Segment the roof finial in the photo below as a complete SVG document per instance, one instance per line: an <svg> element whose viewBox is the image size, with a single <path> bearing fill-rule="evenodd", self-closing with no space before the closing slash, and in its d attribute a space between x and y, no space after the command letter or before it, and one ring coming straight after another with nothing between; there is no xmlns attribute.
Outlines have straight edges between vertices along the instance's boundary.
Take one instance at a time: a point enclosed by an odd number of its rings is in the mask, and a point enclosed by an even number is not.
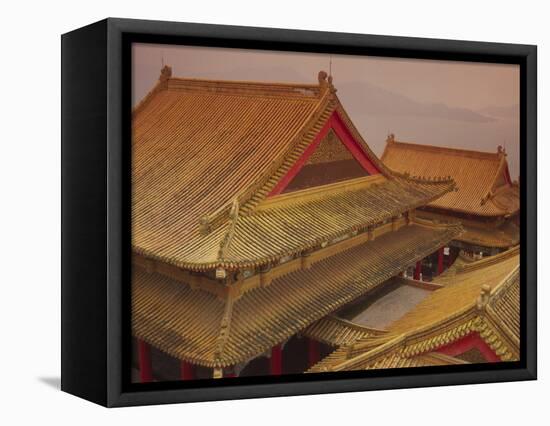
<svg viewBox="0 0 550 426"><path fill-rule="evenodd" d="M160 81L163 82L169 79L172 75L172 69L170 66L166 65L165 64L161 70Z"/></svg>
<svg viewBox="0 0 550 426"><path fill-rule="evenodd" d="M320 85L323 86L327 84L327 75L326 71L322 70L318 72L318 80Z"/></svg>
<svg viewBox="0 0 550 426"><path fill-rule="evenodd" d="M480 310L484 308L487 304L489 301L490 296L491 288L488 284L483 284L481 288L481 291L476 302L477 308Z"/></svg>
<svg viewBox="0 0 550 426"><path fill-rule="evenodd" d="M318 78L320 89L320 93L323 94L328 90L330 85L327 79L327 75L326 71L322 70L318 72Z"/></svg>
<svg viewBox="0 0 550 426"><path fill-rule="evenodd" d="M395 135L393 133L389 133L386 140L387 143L390 144L395 142Z"/></svg>

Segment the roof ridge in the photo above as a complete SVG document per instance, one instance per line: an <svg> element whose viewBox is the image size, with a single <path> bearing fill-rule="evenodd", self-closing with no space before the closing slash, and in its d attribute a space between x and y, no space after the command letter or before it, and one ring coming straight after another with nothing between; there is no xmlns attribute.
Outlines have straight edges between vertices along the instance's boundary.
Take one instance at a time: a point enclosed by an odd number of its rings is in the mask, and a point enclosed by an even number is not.
<svg viewBox="0 0 550 426"><path fill-rule="evenodd" d="M395 140L391 134L386 141L385 149L382 158L384 158L386 151L389 147L397 147L420 150L426 151L439 152L475 158L496 159L500 159L502 155L501 151L495 152L481 151L462 148L457 148L427 144L422 144L413 142L399 141Z"/></svg>
<svg viewBox="0 0 550 426"><path fill-rule="evenodd" d="M263 93L272 96L286 96L290 95L297 98L309 98L313 99L318 98L324 93L323 85L319 76L319 83L299 83L267 81L245 80L232 80L210 79L175 77L172 74L172 66L164 65L160 72L159 78L153 87L133 109L132 114L134 115L141 110L153 97L157 93L162 90L177 89L205 90L207 92L222 92L230 88L233 89L230 93L235 93L235 88L243 94L250 95Z"/></svg>
<svg viewBox="0 0 550 426"><path fill-rule="evenodd" d="M392 176L392 172L372 150L369 145L355 125L353 121L345 109L339 98L336 94L336 90L334 90L334 96L336 103L335 111L337 112L340 118L345 124L347 128L360 147L380 171L380 173L388 177Z"/></svg>
<svg viewBox="0 0 550 426"><path fill-rule="evenodd" d="M500 162L493 179L493 183L489 192L489 198L492 198L494 194L499 187L497 185L498 176L505 171L508 166L506 159L506 155L504 151L502 151L499 145L499 154ZM508 180L505 176L506 183L511 187L511 182L508 182ZM506 185L500 185L503 186L508 186Z"/></svg>
<svg viewBox="0 0 550 426"><path fill-rule="evenodd" d="M506 292L510 287L514 285L516 276L518 274L520 267L519 262L507 275L504 279L492 288L490 295L490 299L489 303L493 303L497 300L502 297L502 294Z"/></svg>
<svg viewBox="0 0 550 426"><path fill-rule="evenodd" d="M191 78L193 77L177 77L171 76L168 81L175 83L194 83L208 85L212 84L215 85L247 85L263 87L263 86L289 88L310 88L312 89L319 88L319 84L313 83L302 83L278 81L253 80L225 79Z"/></svg>
<svg viewBox="0 0 550 426"><path fill-rule="evenodd" d="M323 95L326 88L335 89L332 85L332 77L328 75L325 71L319 71L318 76L318 83L303 83L274 81L252 80L233 80L177 77L173 77L171 71L170 67L165 66L161 72L161 78L165 68L169 68L169 74L166 80L169 88L174 89L182 88L193 89L207 89L208 92L227 89L239 90L249 94L266 91L271 95L292 95L304 97L317 98Z"/></svg>
<svg viewBox="0 0 550 426"><path fill-rule="evenodd" d="M245 80L225 80L173 77L169 77L166 82L166 87L168 90L226 94L235 96L239 96L280 97L315 100L321 97L324 92L323 84L272 82Z"/></svg>
<svg viewBox="0 0 550 426"><path fill-rule="evenodd" d="M237 224L239 217L239 204L238 199L236 196L232 203L231 208L229 215L230 224L228 229L220 243L220 248L218 252L218 261L222 263L229 249L235 233L235 228Z"/></svg>
<svg viewBox="0 0 550 426"><path fill-rule="evenodd" d="M220 329L219 334L216 340L215 348L214 353L214 359L218 360L222 358L225 347L231 330L232 318L232 313L234 301L234 297L228 297L226 302L224 311L220 325Z"/></svg>
<svg viewBox="0 0 550 426"><path fill-rule="evenodd" d="M382 329L373 327L367 326L353 322L344 318L340 318L333 313L328 315L325 318L331 321L337 322L337 323L345 325L355 330L371 332L374 335L383 335L387 333L387 330Z"/></svg>
<svg viewBox="0 0 550 426"><path fill-rule="evenodd" d="M503 301L506 303L506 299L510 294L511 291L518 290L519 286L519 272L520 266L519 263L504 280L491 291L489 298L485 306L485 314L488 320L497 328L509 339L514 343L512 344L519 346L519 340L517 335L507 323L499 320L499 315L502 315L502 308L498 309L496 305L498 302ZM511 313L507 310L507 316Z"/></svg>
<svg viewBox="0 0 550 426"><path fill-rule="evenodd" d="M400 343L405 342L407 335L404 333L394 336L389 335L385 336L388 340L354 357L346 359L335 366L334 371L340 371L348 369L353 369L356 364L362 361L368 360L391 351ZM352 351L356 348L354 343L348 348ZM357 342L360 343L366 343L367 338L364 342Z"/></svg>
<svg viewBox="0 0 550 426"><path fill-rule="evenodd" d="M456 183L453 178L449 175L445 176L418 176L412 175L408 172L399 172L389 169L392 175L398 178L409 182L413 182L421 184L434 184L447 183L452 184L454 190L456 188Z"/></svg>
<svg viewBox="0 0 550 426"><path fill-rule="evenodd" d="M259 203L253 213L276 208L284 208L290 204L295 205L301 205L319 199L325 199L332 196L340 196L345 193L362 191L375 185L384 184L389 180L381 174L374 174L332 183L311 187L277 195L263 200Z"/></svg>

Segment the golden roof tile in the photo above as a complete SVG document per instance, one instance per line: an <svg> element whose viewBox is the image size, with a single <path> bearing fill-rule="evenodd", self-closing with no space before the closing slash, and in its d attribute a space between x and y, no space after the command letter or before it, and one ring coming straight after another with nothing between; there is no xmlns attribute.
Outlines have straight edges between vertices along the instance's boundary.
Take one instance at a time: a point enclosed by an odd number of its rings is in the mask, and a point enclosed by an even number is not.
<svg viewBox="0 0 550 426"><path fill-rule="evenodd" d="M488 228L481 228L470 226L464 226L464 233L456 239L460 241L475 245L485 247L508 248L519 244L520 240L520 231L518 226L511 221L507 221L495 229L487 227Z"/></svg>
<svg viewBox="0 0 550 426"><path fill-rule="evenodd" d="M376 184L365 187L361 186L340 191L326 192L309 197L306 190L292 195L289 203L279 202L274 197L272 204L248 215L238 217L230 233L232 239L224 245L223 257L218 258L228 265L254 266L272 261L283 255L291 255L312 249L351 232L365 231L369 226L381 223L389 218L394 218L439 196L441 192L441 185L406 183L399 179L382 179L377 180ZM368 181L378 177L372 176L360 180L368 185ZM448 189L452 189L452 184L448 183Z"/></svg>
<svg viewBox="0 0 550 426"><path fill-rule="evenodd" d="M132 284L132 322L134 334L176 358L211 367L219 367L231 365L253 358L304 329L309 325L370 290L401 271L407 266L430 253L455 237L461 228L454 226L430 226L412 224L384 234L371 241L366 242L315 262L308 268L298 269L281 276L276 276L269 284L246 292L236 299L218 297L214 294L154 272L150 273L139 267L134 268Z"/></svg>
<svg viewBox="0 0 550 426"><path fill-rule="evenodd" d="M518 245L520 241L520 228L513 220L505 218L499 218L493 221L479 221L460 218L460 223L464 226L464 231L456 240L471 245L483 247L504 248L506 249ZM430 211L423 209L417 212L418 217L446 222L459 220L458 218L453 218L440 212Z"/></svg>
<svg viewBox="0 0 550 426"><path fill-rule="evenodd" d="M272 167L274 161L284 153L319 109L326 107L326 96L319 96L319 90L305 86L248 84L235 82L214 82L171 78L164 82L159 81L158 88L135 109L133 117L132 181L133 185L132 203L133 245L138 252L155 255L168 261L185 259L180 246L191 248L206 259L216 257L223 229L206 239L201 238L199 222L202 217L230 205L241 191L251 186Z"/></svg>
<svg viewBox="0 0 550 426"><path fill-rule="evenodd" d="M492 324L499 328L502 333L507 336L510 341L512 341L516 348L519 348L520 338L520 276L517 272L512 278L496 288L492 293L485 309L486 314L491 320Z"/></svg>
<svg viewBox="0 0 550 426"><path fill-rule="evenodd" d="M371 368L375 365L388 365L398 367L408 359L431 352L475 332L505 361L519 359L519 246L500 254L477 261L467 262L463 259L460 265L453 273L439 276L436 283L444 285L441 289L435 291L406 314L388 327L387 333L380 336L368 336L349 345L342 346L310 369L309 372L336 371Z"/></svg>
<svg viewBox="0 0 550 426"><path fill-rule="evenodd" d="M316 223L307 223L305 219L325 208L334 208L336 201L366 203L355 206L363 212L369 211L360 224L357 220L350 227L365 227L384 213L388 219L393 214L430 201L452 189L452 180L429 181L396 176L389 171L372 152L351 121L339 101L331 84L321 72L319 85L220 81L173 78L169 69L165 69L157 85L134 110L132 130L132 241L134 252L148 258L191 270L202 270L219 267L235 268L247 264L259 265L271 259L310 247L323 239L330 239L332 234L345 233L346 227L342 217L350 211L338 210L331 217L316 215ZM291 207L256 212L256 209L309 145L330 117L336 111L361 148L388 182L364 190L326 197L323 201ZM301 232L295 226L300 220L309 233ZM373 212L372 203L381 201L380 212ZM297 235L289 235L288 222Z"/></svg>
<svg viewBox="0 0 550 426"><path fill-rule="evenodd" d="M389 168L398 172L421 176L450 176L455 180L457 191L448 193L430 204L434 208L481 216L502 216L516 213L519 208L519 186L510 182L505 152L500 149L495 153L475 151L409 143L399 142L389 137L381 159Z"/></svg>

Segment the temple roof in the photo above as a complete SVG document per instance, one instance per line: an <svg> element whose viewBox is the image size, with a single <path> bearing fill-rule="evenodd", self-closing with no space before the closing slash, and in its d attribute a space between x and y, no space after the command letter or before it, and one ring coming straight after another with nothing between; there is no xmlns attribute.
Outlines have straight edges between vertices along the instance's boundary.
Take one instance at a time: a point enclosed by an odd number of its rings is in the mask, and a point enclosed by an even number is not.
<svg viewBox="0 0 550 426"><path fill-rule="evenodd" d="M300 258L274 268L272 279L252 288L247 285L247 279L252 284L257 281L255 276L244 280L243 290L234 297L222 297L184 280L175 280L156 272L148 272L140 267L135 267L132 283L132 322L134 335L177 358L211 367L222 367L249 360L261 354L275 345L284 341L309 325L376 287L418 260L424 257L454 238L462 229L457 225L412 223L397 230L391 230L365 242L361 235L355 237L360 243L351 247L349 240L336 243L334 247L340 246L337 253L324 257L312 258L310 267L300 267Z"/></svg>
<svg viewBox="0 0 550 426"><path fill-rule="evenodd" d="M190 270L204 270L219 267L234 268L260 265L331 240L336 236L388 219L416 206L422 205L453 189L453 180L432 180L412 179L390 172L372 152L345 112L326 73L319 73L319 84L293 84L197 80L172 77L170 68L165 67L157 84L133 112L132 213L132 235L134 252L144 257ZM286 195L268 196L311 144L319 133L335 115L377 173L365 181L365 186L351 189L345 185L311 202L294 201L260 208L265 201ZM357 210L354 217L350 207L353 202ZM353 216L349 223L342 219Z"/></svg>
<svg viewBox="0 0 550 426"><path fill-rule="evenodd" d="M495 228L483 228L464 225L465 232L456 240L483 247L509 248L520 243L520 230L518 226L511 221L507 221Z"/></svg>
<svg viewBox="0 0 550 426"><path fill-rule="evenodd" d="M464 226L464 231L456 240L473 246L506 249L520 244L520 227L512 220L508 220L501 218L496 221L483 222L461 218L460 222ZM441 212L423 210L418 211L418 216L432 220L436 220L445 221L449 220L449 216Z"/></svg>
<svg viewBox="0 0 550 426"><path fill-rule="evenodd" d="M450 176L455 180L457 191L451 192L432 202L430 206L435 208L480 216L503 216L516 213L519 209L519 186L510 180L505 152L499 147L498 152L493 153L441 147L437 146L398 142L390 135L381 159L392 170L416 176Z"/></svg>
<svg viewBox="0 0 550 426"><path fill-rule="evenodd" d="M408 359L431 353L472 333L477 333L494 352L504 361L519 359L519 246L500 254L477 261L468 261L461 259L460 264L451 271L438 277L436 282L444 287L435 291L406 314L387 327L386 333L375 336L367 336L338 349L310 369L311 372L334 371L377 368L384 363L385 368L398 367L413 361Z"/></svg>

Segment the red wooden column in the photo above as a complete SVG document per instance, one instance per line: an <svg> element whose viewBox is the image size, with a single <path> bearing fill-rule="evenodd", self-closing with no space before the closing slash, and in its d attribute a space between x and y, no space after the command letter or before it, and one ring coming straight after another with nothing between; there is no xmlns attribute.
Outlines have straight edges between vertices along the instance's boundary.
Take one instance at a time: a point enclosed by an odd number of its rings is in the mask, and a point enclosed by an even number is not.
<svg viewBox="0 0 550 426"><path fill-rule="evenodd" d="M282 373L282 349L280 344L275 346L274 346L271 351L270 366L270 374L273 375L281 375Z"/></svg>
<svg viewBox="0 0 550 426"><path fill-rule="evenodd" d="M442 246L438 251L438 261L437 274L439 275L443 272L444 268L444 249Z"/></svg>
<svg viewBox="0 0 550 426"><path fill-rule="evenodd" d="M414 274L413 278L416 280L420 280L420 276L422 269L422 265L421 261L417 261L419 262L416 262L415 271L414 269Z"/></svg>
<svg viewBox="0 0 550 426"><path fill-rule="evenodd" d="M186 361L180 361L180 374L181 380L192 380L195 378L194 373L194 365Z"/></svg>
<svg viewBox="0 0 550 426"><path fill-rule="evenodd" d="M140 381L143 383L145 383L153 381L151 356L150 345L142 340L138 338L138 357L139 361Z"/></svg>
<svg viewBox="0 0 550 426"><path fill-rule="evenodd" d="M320 357L319 343L316 341L312 339L308 339L308 359L309 365L310 367L317 363L319 361Z"/></svg>

